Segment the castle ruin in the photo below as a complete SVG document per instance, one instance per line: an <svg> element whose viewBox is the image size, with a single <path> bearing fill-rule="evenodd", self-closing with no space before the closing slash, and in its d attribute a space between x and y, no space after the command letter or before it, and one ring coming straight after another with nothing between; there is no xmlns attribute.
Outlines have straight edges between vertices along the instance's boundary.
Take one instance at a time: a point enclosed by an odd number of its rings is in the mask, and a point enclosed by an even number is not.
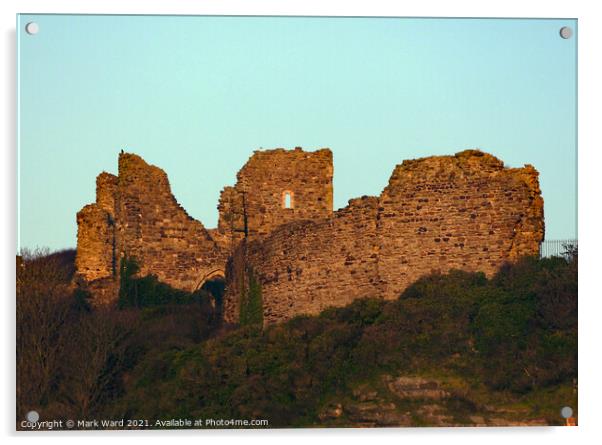
<svg viewBox="0 0 602 445"><path fill-rule="evenodd" d="M96 203L85 206L77 215L78 231L76 267L79 284L90 290L96 304L111 304L117 300L120 260L123 256L134 257L140 266L139 276L152 274L173 287L190 291L198 290L208 280L220 277L225 280L224 319L229 322L238 322L241 298L247 290L249 273L253 274L262 289L264 323L280 322L300 314L316 314L329 306L343 306L360 297L395 299L410 284L423 275L455 269L484 272L490 277L504 263L525 255L536 255L544 235L543 201L535 168L529 165L519 168L506 168L500 159L478 150L467 150L451 156L438 156L406 161L395 167L388 184L379 196L366 196L350 200L347 207L333 211L333 154L328 148L310 152L296 148L256 151L238 173L236 185L224 187L220 197L218 227L210 230L189 216L173 197L166 173L134 154L120 153L118 176L103 172L96 179Z"/></svg>

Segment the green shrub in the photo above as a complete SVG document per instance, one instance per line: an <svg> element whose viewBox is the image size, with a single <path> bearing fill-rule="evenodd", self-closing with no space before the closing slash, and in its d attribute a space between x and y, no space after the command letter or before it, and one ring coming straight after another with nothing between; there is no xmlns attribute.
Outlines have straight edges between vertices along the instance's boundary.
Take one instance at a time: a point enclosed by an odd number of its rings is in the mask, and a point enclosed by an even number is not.
<svg viewBox="0 0 602 445"><path fill-rule="evenodd" d="M120 264L120 278L119 299L118 304L120 308L133 307L139 308L170 304L185 304L196 303L207 304L211 297L207 292L203 291L189 292L173 288L167 284L159 281L157 277L153 275L149 275L142 277L134 277L139 271L139 267L135 259L130 257L123 257Z"/></svg>
<svg viewBox="0 0 602 445"><path fill-rule="evenodd" d="M119 301L123 315L132 314L137 323L126 323L131 329L117 373L125 375L104 405L95 411L110 417L167 419L181 417L268 418L272 427L320 424L318 414L324 402L334 397L346 397L360 382L373 381L383 374L400 375L431 373L457 376L477 388L484 388L493 396L522 398L570 385L577 375L577 255L572 257L546 259L526 258L505 266L489 280L484 274L455 271L423 277L405 290L397 300L359 299L345 307L327 309L318 316L298 316L284 323L259 329L263 323L262 289L252 271L247 271L248 288L241 303L239 327L216 337L216 314L209 297L202 292L192 294L172 289L152 276L137 278L138 268L133 259L122 259ZM81 308L85 308L86 294L77 296ZM73 316L80 317L88 313L86 308Z"/></svg>
<svg viewBox="0 0 602 445"><path fill-rule="evenodd" d="M239 322L241 326L246 326L250 325L261 326L263 325L263 307L261 287L254 274L251 268L247 271L248 287L244 293L240 303L240 315Z"/></svg>

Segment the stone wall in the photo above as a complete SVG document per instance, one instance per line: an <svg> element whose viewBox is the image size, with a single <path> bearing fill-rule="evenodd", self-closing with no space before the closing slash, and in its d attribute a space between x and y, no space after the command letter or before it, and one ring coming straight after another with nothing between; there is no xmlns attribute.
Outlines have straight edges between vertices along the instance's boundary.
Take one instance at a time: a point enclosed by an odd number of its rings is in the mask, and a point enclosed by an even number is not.
<svg viewBox="0 0 602 445"><path fill-rule="evenodd" d="M122 154L119 158L119 185L117 197L117 232L118 236L117 243L118 252L136 258L140 266L140 275L155 274L161 280L177 288L188 290L194 290L205 275L216 269L223 269L226 259L224 254L201 223L189 216L172 195L167 176L164 171L143 161L138 155Z"/></svg>
<svg viewBox="0 0 602 445"><path fill-rule="evenodd" d="M78 238L76 268L79 280L96 294L108 287L115 291L120 259L125 255L136 259L140 267L139 275L156 275L158 279L174 287L191 291L200 286L204 277L214 275L216 271L224 271L227 255L213 239L203 225L189 216L172 195L167 175L159 168L148 164L137 155L122 153L119 157L118 177L102 172L97 179L97 202L86 206L78 213ZM103 291L103 300L111 300Z"/></svg>
<svg viewBox="0 0 602 445"><path fill-rule="evenodd" d="M78 233L78 239L75 263L76 269L76 279L82 284L94 295L94 302L98 304L107 304L115 300L118 292L118 284L117 279L118 265L115 259L117 254L116 247L115 198L117 192L118 180L116 176L103 172L96 178L96 203L85 206L77 215Z"/></svg>
<svg viewBox="0 0 602 445"><path fill-rule="evenodd" d="M75 264L77 273L84 281L91 281L113 277L115 272L114 255L115 228L113 219L107 211L96 204L90 204L81 209L77 214L78 234L78 238Z"/></svg>
<svg viewBox="0 0 602 445"><path fill-rule="evenodd" d="M536 255L543 236L543 201L540 194L536 170L530 166L519 169L507 169L497 158L476 150L469 150L453 156L439 156L404 162L396 167L387 186L379 197L366 197L350 201L348 206L323 219L298 222L279 227L265 238L252 241L236 252L237 260L229 270L228 283L241 278L247 269L253 270L262 287L265 323L279 322L298 314L316 314L328 306L343 306L360 297L371 296L394 299L411 283L425 274L460 269L470 271L483 271L490 276L506 261L511 261L522 255ZM240 286L229 286L225 306L226 320L237 321Z"/></svg>
<svg viewBox="0 0 602 445"><path fill-rule="evenodd" d="M255 152L238 174L236 184L224 188L219 199L219 227L209 230L188 215L173 196L166 173L133 154L122 153L119 157L118 176L103 172L98 176L96 203L85 206L78 214L77 277L103 302L114 301L117 295L119 262L123 255L134 257L140 265L140 275L154 274L162 281L184 290L197 290L205 278L226 274L227 286L223 312L227 321L238 322L239 300L247 288L248 274L252 273L261 285L265 323L279 322L300 314L316 314L330 306L343 306L358 298L367 296L394 299L410 284L423 275L455 269L484 272L490 277L505 261L513 261L523 255L536 255L544 233L543 206L537 172L532 166L509 169L495 157L477 150L468 150L452 156L437 156L407 161L395 167L388 184L380 196L352 199L344 209L332 212L332 152L326 148L310 153L297 148L289 151L283 149Z"/></svg>
<svg viewBox="0 0 602 445"><path fill-rule="evenodd" d="M298 147L293 150L278 149L255 152L239 172L236 185L224 189L220 198L218 229L224 233L231 232L231 238L240 240L246 231L250 239L267 235L280 225L299 220L313 220L331 216L333 211L333 188L332 183L333 171L332 152L328 149L323 149L312 152L307 152ZM285 196L289 193L291 208L285 208Z"/></svg>
<svg viewBox="0 0 602 445"><path fill-rule="evenodd" d="M431 157L402 163L395 168L387 186L381 194L378 219L379 257L379 277L384 298L395 299L405 287L423 275L436 271L445 272L451 269L482 271L491 276L504 261L513 260L522 255L536 255L543 237L543 202L538 184L538 174L531 165L520 169L506 169L500 160L488 154L473 149L450 156Z"/></svg>
<svg viewBox="0 0 602 445"><path fill-rule="evenodd" d="M236 322L240 309L238 305L241 289L239 283L246 281L246 268L250 266L261 284L264 303L264 319L270 323L288 319L301 313L316 314L330 306L343 306L360 297L380 295L376 281L377 274L375 229L378 200L372 196L351 200L349 206L336 212L332 217L315 221L307 220L290 223L282 226L263 239L253 240L240 246L227 273L228 287L224 312L227 321Z"/></svg>
<svg viewBox="0 0 602 445"><path fill-rule="evenodd" d="M118 190L119 182L118 177L107 172L103 172L96 177L96 205L109 213L112 219L115 219L116 199L118 195Z"/></svg>

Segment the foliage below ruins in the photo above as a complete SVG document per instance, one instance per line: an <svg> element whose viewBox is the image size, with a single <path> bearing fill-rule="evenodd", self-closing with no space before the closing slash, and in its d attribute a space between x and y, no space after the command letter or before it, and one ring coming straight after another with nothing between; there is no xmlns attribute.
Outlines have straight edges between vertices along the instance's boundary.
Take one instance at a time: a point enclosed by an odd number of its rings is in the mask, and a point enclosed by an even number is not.
<svg viewBox="0 0 602 445"><path fill-rule="evenodd" d="M195 292L188 292L174 288L158 280L157 276L151 275L140 277L135 277L139 270L139 266L134 258L125 257L121 259L120 268L120 281L118 305L119 308L126 308L130 307L139 308L157 306L169 304L182 304L199 303L203 305L209 304L210 296L202 290Z"/></svg>
<svg viewBox="0 0 602 445"><path fill-rule="evenodd" d="M251 269L247 270L248 288L243 294L240 304L240 311L239 324L242 326L256 325L261 326L263 325L263 305L262 300L261 287Z"/></svg>
<svg viewBox="0 0 602 445"><path fill-rule="evenodd" d="M234 330L218 326L210 306L192 298L183 299L184 304L155 304L149 308L106 311L91 310L68 299L60 300L57 286L55 302L65 301L64 307L46 303L40 296L48 295L49 289L38 288L28 265L18 273L18 417L34 406L44 415L56 418L83 417L164 419L179 418L269 419L270 426L289 426L382 424L383 412L393 409L407 413L408 425L445 424L417 414L436 404L404 399L385 389L396 376L419 376L436 380L449 395L437 404L453 409L452 424L479 424L482 413L513 420L542 418L549 423L562 423L558 410L567 404L576 409L577 345L577 252L567 259L558 257L545 259L524 258L514 265L506 265L490 280L482 274L455 271L423 277L407 289L396 301L361 299L345 307L329 309L318 316L299 316L285 323L262 329L255 320ZM54 333L49 345L46 373L41 379L33 350L41 338L34 329L49 329ZM358 415L358 401L373 397L372 408L381 411L370 421L365 411ZM27 324L28 310L41 320ZM138 288L138 297L153 286ZM29 301L36 301L37 307L28 309Z"/></svg>

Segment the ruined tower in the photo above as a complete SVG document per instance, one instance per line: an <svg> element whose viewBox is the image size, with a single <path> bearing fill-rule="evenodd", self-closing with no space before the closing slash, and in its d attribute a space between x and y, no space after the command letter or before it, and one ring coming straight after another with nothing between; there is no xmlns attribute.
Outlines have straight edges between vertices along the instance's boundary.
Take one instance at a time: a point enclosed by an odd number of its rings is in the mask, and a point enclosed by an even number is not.
<svg viewBox="0 0 602 445"><path fill-rule="evenodd" d="M251 239L267 235L278 226L300 220L314 220L331 216L333 212L333 163L332 152L328 149L323 149L312 152L307 152L298 147L293 150L278 149L263 151L255 151L237 175L237 183L232 187L224 187L220 198L218 231L223 234L228 234L232 238L239 240L246 235Z"/></svg>

